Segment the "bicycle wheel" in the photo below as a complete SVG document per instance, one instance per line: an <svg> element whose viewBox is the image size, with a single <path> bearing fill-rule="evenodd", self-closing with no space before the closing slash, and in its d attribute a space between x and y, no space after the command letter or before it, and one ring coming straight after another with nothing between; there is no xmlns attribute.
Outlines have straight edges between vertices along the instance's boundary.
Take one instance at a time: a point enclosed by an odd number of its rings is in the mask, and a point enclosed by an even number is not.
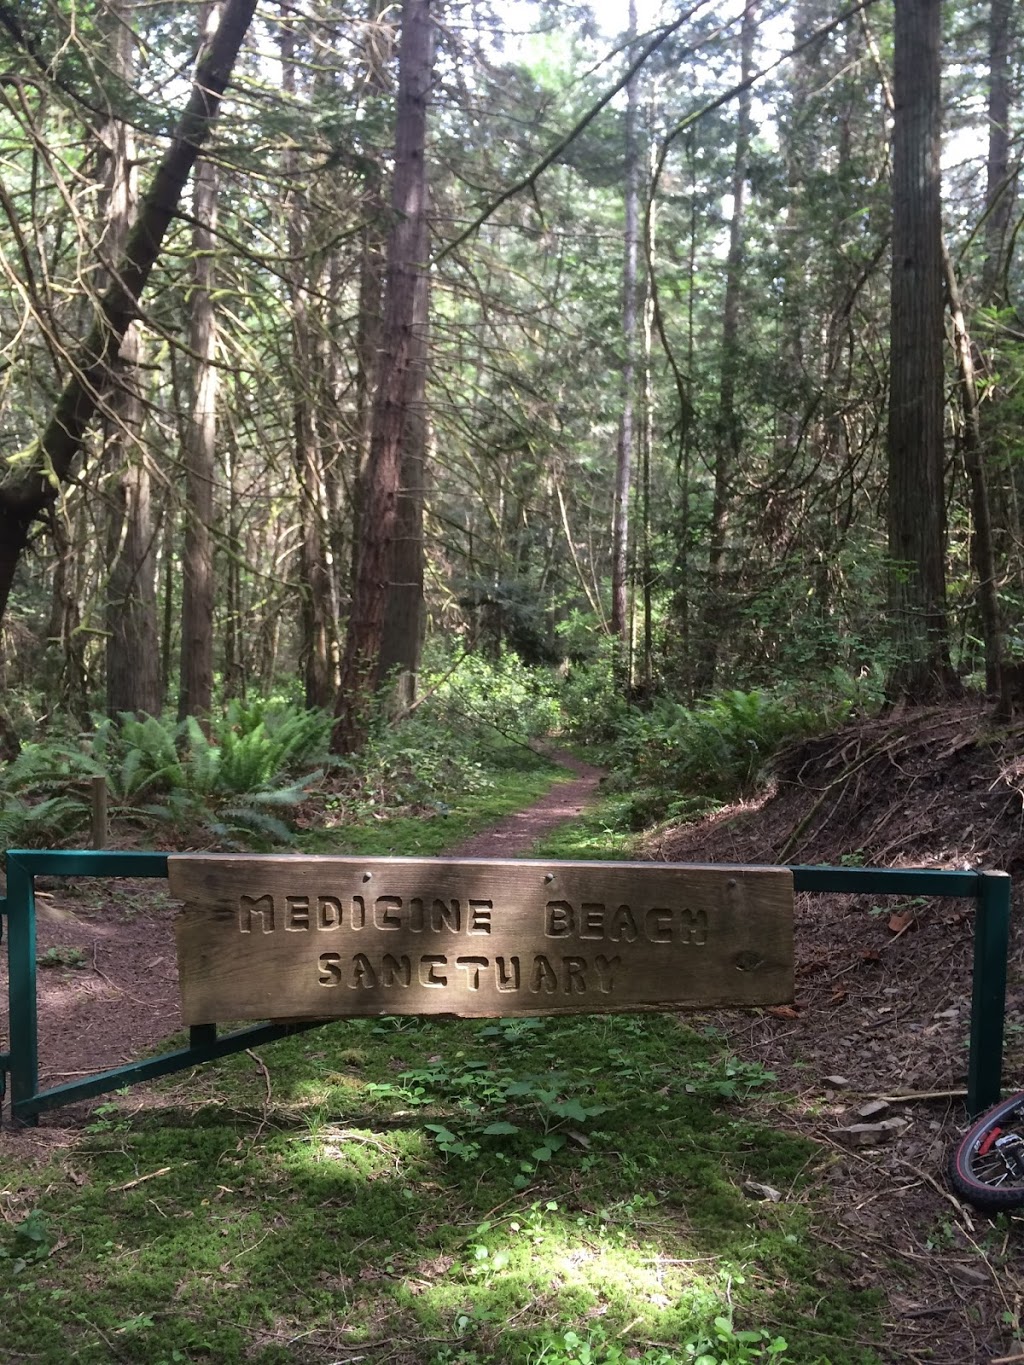
<svg viewBox="0 0 1024 1365"><path fill-rule="evenodd" d="M949 1164L949 1180L954 1190L976 1208L988 1212L1004 1211L1024 1206L1024 1093L1018 1093L1003 1101L980 1116L957 1145Z"/></svg>

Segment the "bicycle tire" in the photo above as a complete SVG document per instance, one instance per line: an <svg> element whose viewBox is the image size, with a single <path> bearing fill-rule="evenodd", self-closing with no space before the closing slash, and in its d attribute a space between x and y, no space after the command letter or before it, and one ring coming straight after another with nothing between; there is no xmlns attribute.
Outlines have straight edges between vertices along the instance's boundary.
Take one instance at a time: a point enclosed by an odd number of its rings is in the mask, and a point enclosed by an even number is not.
<svg viewBox="0 0 1024 1365"><path fill-rule="evenodd" d="M977 1119L956 1146L949 1161L948 1178L954 1191L976 1208L985 1212L1009 1211L1024 1206L1024 1176L1015 1171L995 1144L1001 1138L1018 1134L1024 1144L1024 1092L1013 1095L988 1110Z"/></svg>

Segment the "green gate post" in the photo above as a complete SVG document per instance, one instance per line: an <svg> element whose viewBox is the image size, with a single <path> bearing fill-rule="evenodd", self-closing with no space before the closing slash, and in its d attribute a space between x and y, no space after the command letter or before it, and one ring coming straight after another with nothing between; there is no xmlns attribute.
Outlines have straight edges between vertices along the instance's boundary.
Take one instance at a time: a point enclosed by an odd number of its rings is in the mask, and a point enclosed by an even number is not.
<svg viewBox="0 0 1024 1365"><path fill-rule="evenodd" d="M11 1055L9 1050L0 1052L0 1125L2 1127L3 1109L6 1098L8 1077ZM7 907L8 903L6 897L0 897L0 951L3 950L3 941L6 930ZM7 1042L8 1050L11 1044L8 1036Z"/></svg>
<svg viewBox="0 0 1024 1365"><path fill-rule="evenodd" d="M979 876L974 942L974 960L967 1107L972 1118L1000 1100L1007 964L1011 902L1011 877L1003 872L981 872Z"/></svg>
<svg viewBox="0 0 1024 1365"><path fill-rule="evenodd" d="M7 854L7 932L8 940L10 1065L12 1115L16 1104L35 1095L38 1082L38 1038L36 980L36 932L33 875L15 856Z"/></svg>

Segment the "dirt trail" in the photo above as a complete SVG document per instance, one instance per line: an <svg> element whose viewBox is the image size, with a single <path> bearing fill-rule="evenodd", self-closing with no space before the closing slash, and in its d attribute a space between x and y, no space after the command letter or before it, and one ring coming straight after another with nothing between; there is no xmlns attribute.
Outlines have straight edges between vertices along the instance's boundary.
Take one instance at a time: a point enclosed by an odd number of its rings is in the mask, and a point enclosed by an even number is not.
<svg viewBox="0 0 1024 1365"><path fill-rule="evenodd" d="M505 818L490 828L470 837L447 851L448 856L463 858L514 858L528 853L539 839L561 825L579 817L594 798L603 772L563 751L550 751L547 757L577 775L574 781L558 784L544 797L529 807Z"/></svg>

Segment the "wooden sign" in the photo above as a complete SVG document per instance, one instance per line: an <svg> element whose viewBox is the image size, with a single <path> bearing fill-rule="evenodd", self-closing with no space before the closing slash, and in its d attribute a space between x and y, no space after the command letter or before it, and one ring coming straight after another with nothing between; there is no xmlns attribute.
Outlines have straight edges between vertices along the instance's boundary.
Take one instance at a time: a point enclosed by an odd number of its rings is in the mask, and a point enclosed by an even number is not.
<svg viewBox="0 0 1024 1365"><path fill-rule="evenodd" d="M793 876L788 869L633 863L586 863L296 856L172 855L168 859L171 893L185 903L176 925L183 1017L187 1025L255 1019L302 1019L391 1014L440 1014L464 1017L532 1015L720 1005L755 1006L788 1002L793 997Z"/></svg>

